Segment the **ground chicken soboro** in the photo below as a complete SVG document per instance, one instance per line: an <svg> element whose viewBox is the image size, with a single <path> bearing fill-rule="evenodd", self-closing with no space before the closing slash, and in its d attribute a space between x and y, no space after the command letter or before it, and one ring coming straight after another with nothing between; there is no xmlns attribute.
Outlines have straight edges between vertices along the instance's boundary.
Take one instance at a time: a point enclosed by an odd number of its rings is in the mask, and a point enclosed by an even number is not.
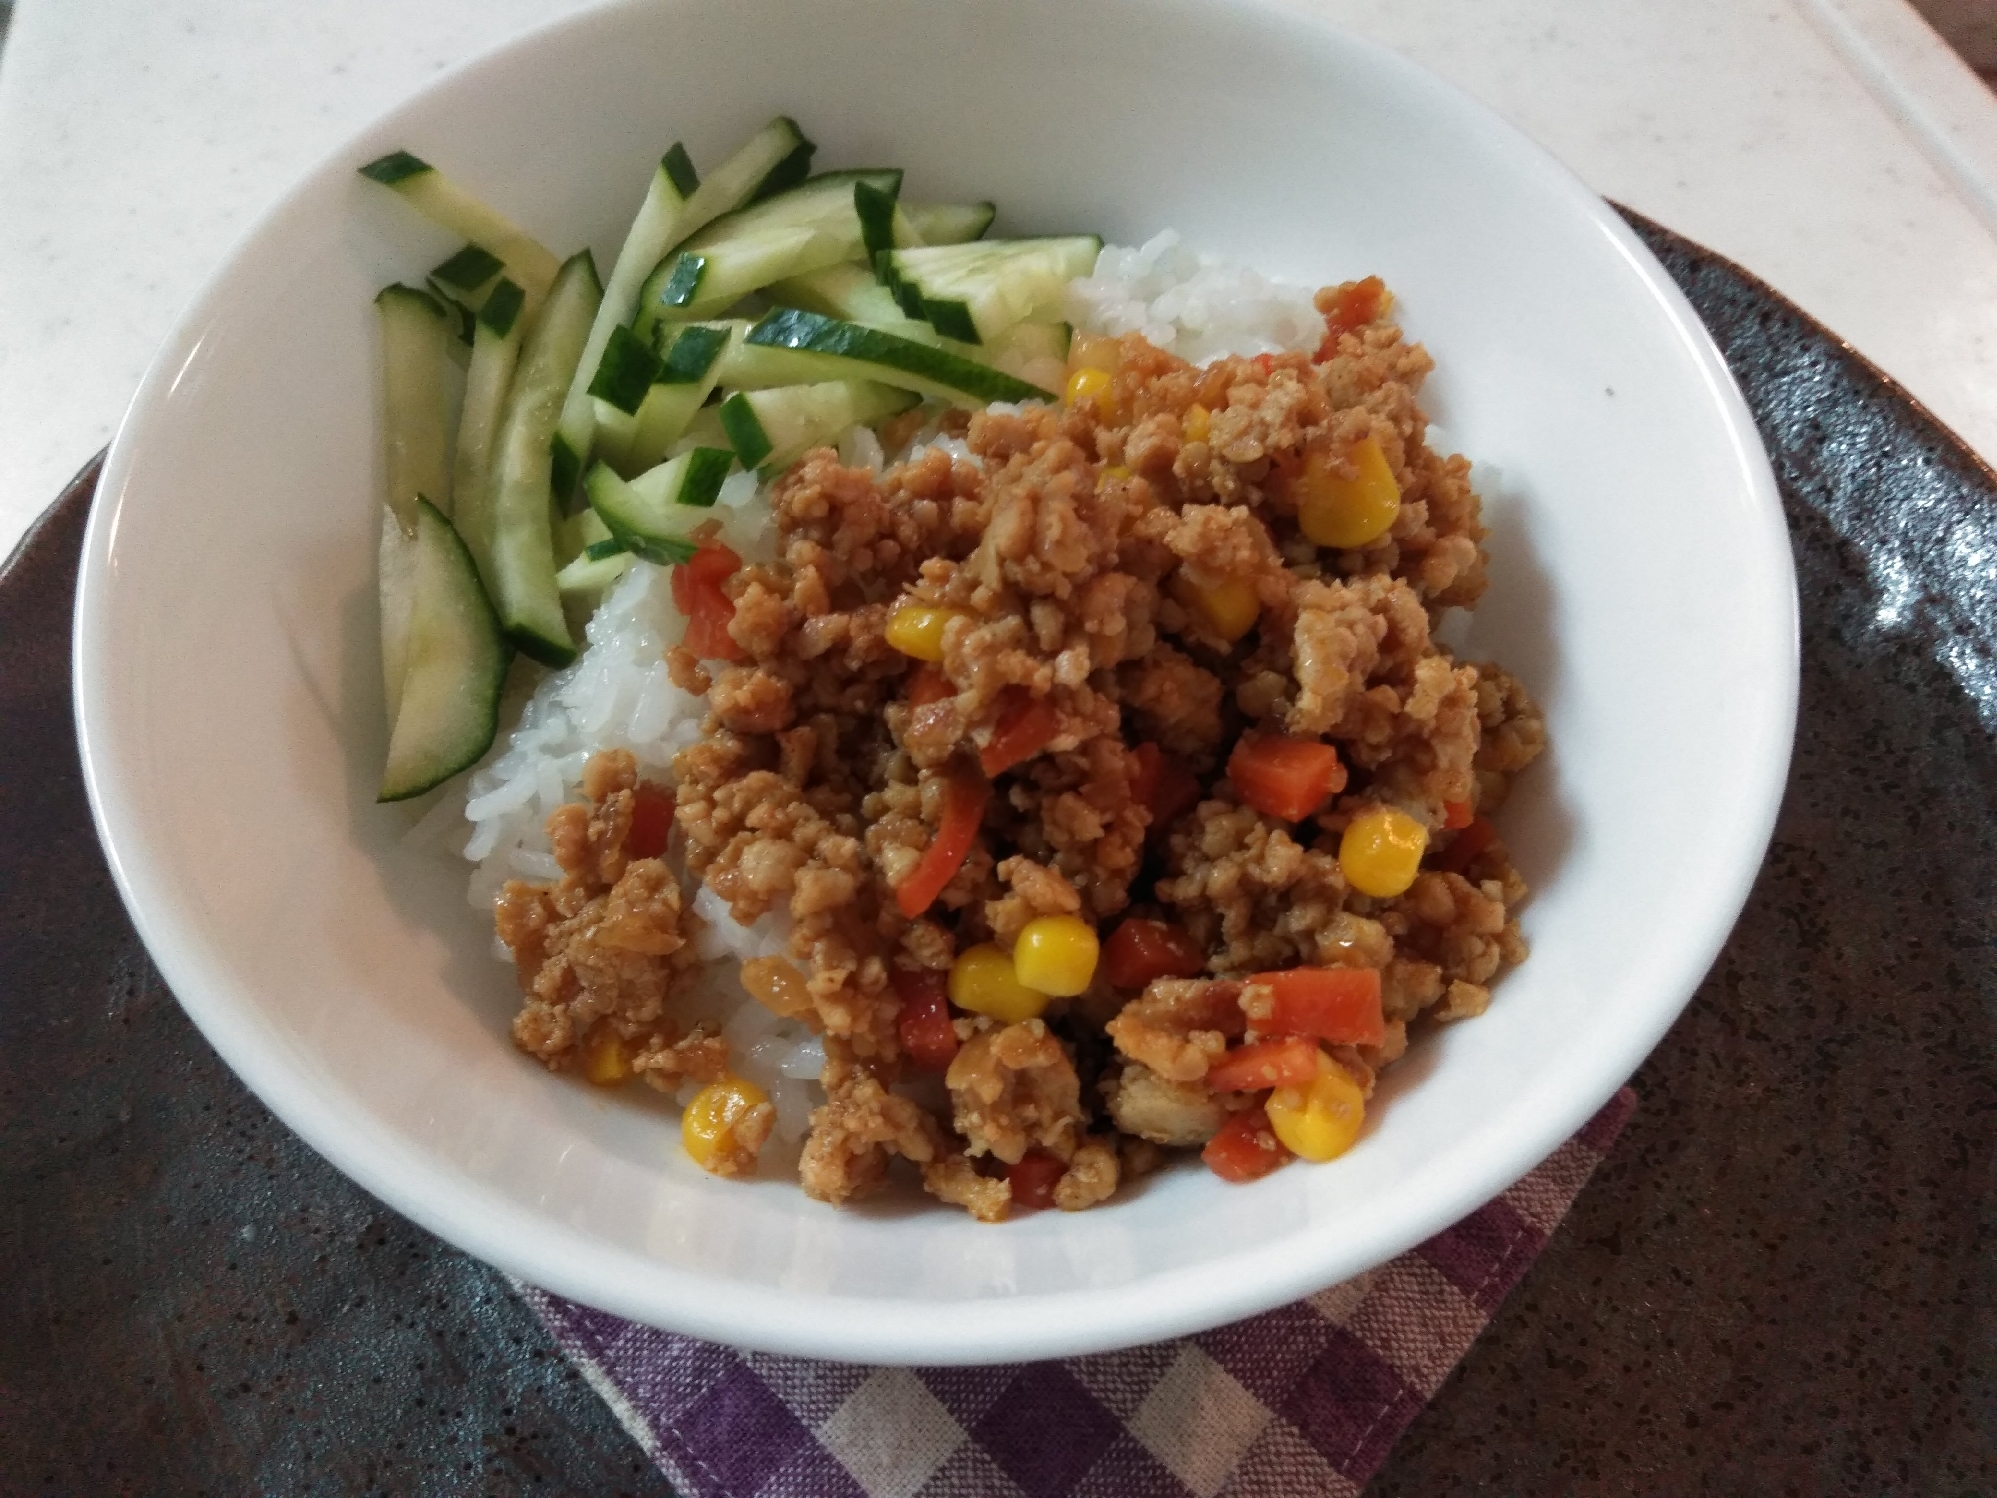
<svg viewBox="0 0 1997 1498"><path fill-rule="evenodd" d="M1078 343L1077 364L1106 371L1061 405L948 416L978 462L930 449L877 475L815 450L773 488L782 559L729 576L728 660L673 652L672 673L710 706L705 738L676 759L675 855L745 923L779 907L794 919L789 958L751 963L750 989L824 1034L826 1102L813 1116L800 1173L810 1195L837 1204L877 1188L900 1157L939 1198L996 1221L1019 1201L1079 1209L1111 1196L1122 1168L1149 1168L1159 1149L1203 1146L1219 1171L1230 1128L1262 1125L1267 1090L1227 1091L1232 1056L1303 1025L1267 973L1328 972L1370 994L1371 1017L1349 1035L1310 1021L1303 1066L1331 1067L1362 1092L1406 1048L1408 1026L1480 1014L1495 974L1526 956L1513 913L1526 891L1486 818L1544 743L1543 719L1520 683L1494 664L1458 662L1432 635L1445 610L1475 605L1485 586L1484 534L1466 460L1430 451L1415 394L1430 366L1361 284L1320 294L1330 331L1320 354L1230 358L1196 369L1134 337ZM554 888L508 885L498 915L526 994L515 1038L553 1068L625 1066L661 1086L722 1075L722 1042L674 1023L668 996L685 963L690 914L671 866L626 851L636 785L628 756L603 755L590 767L589 804L564 808L550 827L566 878ZM1030 925L1084 921L1111 944L1082 991L1023 1018L989 1002L916 1015L906 997L985 944L1014 955ZM1314 504L1349 504L1368 462L1391 474L1399 506L1370 541L1318 545ZM1261 756L1298 747L1322 772L1315 801L1272 809ZM1378 826L1417 840L1399 874L1364 873ZM889 639L899 620L926 619L929 643L912 654ZM949 1110L924 1107L911 1081L940 1069ZM1164 964L1119 926L1129 921L1177 954ZM734 1167L753 1164L755 1129Z"/></svg>

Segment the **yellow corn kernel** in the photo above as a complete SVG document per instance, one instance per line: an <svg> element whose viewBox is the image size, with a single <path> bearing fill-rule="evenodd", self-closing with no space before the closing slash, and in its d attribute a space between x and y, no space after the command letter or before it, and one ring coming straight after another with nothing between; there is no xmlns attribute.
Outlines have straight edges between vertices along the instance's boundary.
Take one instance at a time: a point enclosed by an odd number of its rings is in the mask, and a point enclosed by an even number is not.
<svg viewBox="0 0 1997 1498"><path fill-rule="evenodd" d="M1065 387L1065 400L1071 407L1089 399L1094 402L1101 419L1106 422L1113 420L1115 409L1115 399L1112 374L1107 370L1091 364L1075 369L1070 376Z"/></svg>
<svg viewBox="0 0 1997 1498"><path fill-rule="evenodd" d="M1053 997L1071 997L1086 992L1093 977L1100 951L1098 933L1086 922L1074 916L1042 916L1029 922L1016 940L1012 961L1016 978L1028 988Z"/></svg>
<svg viewBox="0 0 1997 1498"><path fill-rule="evenodd" d="M793 1018L812 1009L812 1001L806 978L791 962L782 957L771 956L750 959L741 963L740 974L744 986L751 995L776 1014Z"/></svg>
<svg viewBox="0 0 1997 1498"><path fill-rule="evenodd" d="M627 1080L632 1074L629 1056L622 1038L613 1031L606 1030L594 1038L589 1045L585 1056L584 1073L588 1081L599 1086L616 1086Z"/></svg>
<svg viewBox="0 0 1997 1498"><path fill-rule="evenodd" d="M1183 419L1182 428L1183 441L1187 443L1203 443L1207 441L1210 433L1211 413L1201 404L1196 403L1188 408Z"/></svg>
<svg viewBox="0 0 1997 1498"><path fill-rule="evenodd" d="M985 943L967 949L954 960L949 977L949 1000L960 1009L987 1015L1006 1024L1016 1023L1039 1016L1046 1006L1049 995L1024 985L1016 974L1013 959L995 944Z"/></svg>
<svg viewBox="0 0 1997 1498"><path fill-rule="evenodd" d="M1380 805L1360 813L1348 825L1342 837L1339 854L1340 867L1348 884L1363 894L1381 899L1402 894L1414 881L1427 846L1428 832L1419 821L1395 807Z"/></svg>
<svg viewBox="0 0 1997 1498"><path fill-rule="evenodd" d="M702 1088L684 1109L682 1120L682 1140L687 1153L702 1169L711 1170L734 1151L734 1126L752 1109L767 1102L766 1094L753 1083L731 1076L724 1077Z"/></svg>
<svg viewBox="0 0 1997 1498"><path fill-rule="evenodd" d="M1122 348L1119 338L1106 335L1075 333L1069 344L1067 364L1070 369L1093 367L1114 373L1120 367Z"/></svg>
<svg viewBox="0 0 1997 1498"><path fill-rule="evenodd" d="M1359 1083L1327 1056L1319 1054L1319 1075L1308 1085L1276 1088L1267 1099L1266 1110L1272 1132L1297 1156L1316 1163L1331 1160L1346 1152L1356 1140L1364 1124L1365 1098Z"/></svg>
<svg viewBox="0 0 1997 1498"><path fill-rule="evenodd" d="M1182 575L1174 580L1173 593L1180 601L1199 615L1211 630L1230 645L1241 638L1257 623L1261 609L1259 597L1253 584L1243 579L1229 578L1211 588L1200 588Z"/></svg>
<svg viewBox="0 0 1997 1498"><path fill-rule="evenodd" d="M1402 505L1398 484L1377 441L1369 436L1356 445L1349 455L1358 470L1354 478L1341 478L1326 455L1312 451L1299 478L1298 515L1300 528L1309 539L1322 546L1348 548L1366 546L1391 530Z"/></svg>
<svg viewBox="0 0 1997 1498"><path fill-rule="evenodd" d="M901 653L925 662L941 662L944 653L943 638L946 627L952 619L966 616L964 610L905 603L894 609L885 632L886 641Z"/></svg>

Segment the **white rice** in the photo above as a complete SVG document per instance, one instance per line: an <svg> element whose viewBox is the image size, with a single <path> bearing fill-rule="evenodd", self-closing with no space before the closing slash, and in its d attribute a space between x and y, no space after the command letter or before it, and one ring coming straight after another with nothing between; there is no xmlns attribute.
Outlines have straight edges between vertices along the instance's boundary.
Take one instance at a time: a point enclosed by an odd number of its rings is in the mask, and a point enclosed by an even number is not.
<svg viewBox="0 0 1997 1498"><path fill-rule="evenodd" d="M474 864L467 898L487 918L502 883L512 878L551 883L561 877L544 830L548 816L563 802L580 799L583 767L595 752L628 748L645 774L669 780L673 755L698 739L705 710L701 701L672 685L663 658L684 632L665 570L639 561L608 591L587 625L584 648L571 665L542 679L522 705L515 725L463 785L423 816L408 838L431 846L455 841L470 824L459 851ZM1273 282L1254 271L1191 252L1168 230L1140 248L1106 246L1093 276L1070 285L1067 315L1080 331L1116 335L1134 330L1196 364L1223 355L1315 349L1324 329L1307 288ZM681 1010L683 1020L706 1019L721 1028L737 1074L765 1089L778 1111L777 1138L794 1149L824 1093L817 1082L824 1060L822 1041L798 1022L780 1018L749 996L738 979L741 961L786 951L791 920L781 909L744 928L704 886L691 901L702 927L693 949L706 965ZM737 473L725 484L716 509L728 544L750 561L774 555L775 537L767 499L752 474ZM856 427L838 445L842 463L880 470L891 460L872 431ZM959 461L978 462L963 440L943 435L932 421L893 461L937 447ZM510 954L495 941L495 955L510 962Z"/></svg>
<svg viewBox="0 0 1997 1498"><path fill-rule="evenodd" d="M1140 247L1104 246L1092 275L1069 283L1067 317L1078 330L1112 336L1138 331L1154 344L1198 365L1226 355L1315 351L1324 337L1324 321L1313 305L1313 288L1270 280L1257 271L1188 249L1169 228Z"/></svg>

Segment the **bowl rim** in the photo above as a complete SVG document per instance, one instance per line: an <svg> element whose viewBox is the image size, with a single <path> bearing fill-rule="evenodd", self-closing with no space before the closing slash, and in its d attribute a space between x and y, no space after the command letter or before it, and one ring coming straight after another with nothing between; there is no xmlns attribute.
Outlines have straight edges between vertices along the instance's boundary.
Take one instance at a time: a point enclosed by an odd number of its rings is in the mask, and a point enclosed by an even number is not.
<svg viewBox="0 0 1997 1498"><path fill-rule="evenodd" d="M1446 114L1498 141L1516 166L1570 206L1618 252L1683 342L1726 429L1761 541L1786 586L1770 586L1763 622L1783 640L1781 680L1768 683L1763 757L1734 767L1750 817L1737 834L1728 875L1709 889L1697 936L1646 978L1652 992L1676 996L1641 1009L1616 1046L1549 1078L1566 1082L1530 1125L1500 1139L1467 1137L1421 1205L1394 1212L1356 1256L1345 1239L1314 1244L1300 1235L1230 1258L1227 1276L1207 1266L1152 1274L1112 1288L945 1304L787 1291L707 1278L607 1245L457 1174L377 1120L354 1116L299 1078L296 1061L256 1023L216 954L178 928L157 893L172 871L155 866L134 829L142 816L108 734L107 602L116 586L109 558L135 463L217 305L261 240L325 180L349 173L362 150L430 98L567 32L603 25L610 14L671 8L679 0L607 0L540 24L445 69L345 136L254 218L180 314L148 366L111 443L85 534L72 627L74 721L90 811L117 888L137 932L186 1013L227 1064L274 1114L351 1180L442 1239L528 1284L649 1325L736 1346L784 1354L880 1364L964 1365L1079 1355L1185 1335L1287 1304L1402 1254L1509 1188L1584 1126L1632 1074L1689 1002L1740 914L1775 826L1792 748L1801 668L1796 582L1777 485L1747 403L1695 310L1652 253L1610 206L1545 149L1470 95L1380 43L1266 0L1203 0L1254 25L1332 35L1425 109Z"/></svg>

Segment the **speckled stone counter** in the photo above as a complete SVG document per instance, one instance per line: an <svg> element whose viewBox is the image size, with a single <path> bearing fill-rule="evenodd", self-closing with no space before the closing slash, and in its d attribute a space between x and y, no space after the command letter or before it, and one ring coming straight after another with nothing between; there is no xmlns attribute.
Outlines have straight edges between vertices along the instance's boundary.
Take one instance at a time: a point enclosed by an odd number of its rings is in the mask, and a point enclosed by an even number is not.
<svg viewBox="0 0 1997 1498"><path fill-rule="evenodd" d="M1997 479L1860 362L1733 268L1646 227L1736 368L1775 459L1796 548L1803 609L1802 721L1789 790L1768 861L1736 933L1682 1020L1636 1078L1644 1105L1560 1233L1375 1481L1372 1493L1964 1494L1997 1491L1997 1192L1997 745ZM0 580L0 740L13 752L0 795L0 1445L0 1493L666 1493L666 1487L497 1276L377 1205L302 1146L229 1076L162 987L125 920L88 823L69 720L67 627L87 485L64 499ZM1728 773L1727 745L1712 745L1712 774Z"/></svg>

